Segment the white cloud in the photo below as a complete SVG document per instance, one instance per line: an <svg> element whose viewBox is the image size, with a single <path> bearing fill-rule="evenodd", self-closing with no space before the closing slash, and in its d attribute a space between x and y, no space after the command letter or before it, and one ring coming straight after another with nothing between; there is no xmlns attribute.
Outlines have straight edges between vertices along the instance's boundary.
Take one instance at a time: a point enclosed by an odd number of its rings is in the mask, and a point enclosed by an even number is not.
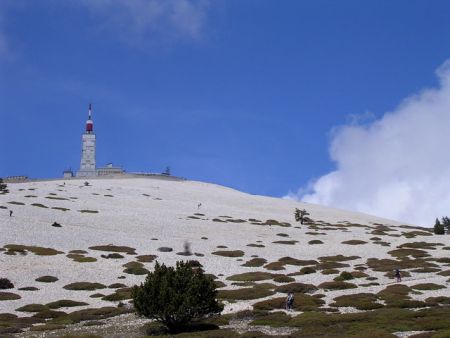
<svg viewBox="0 0 450 338"><path fill-rule="evenodd" d="M372 214L402 221L429 226L433 225L436 217L450 215L450 59L435 71L440 81L439 88L425 90L404 100L393 112L388 112L380 119L364 125L350 124L338 128L334 131L330 148L331 159L336 163L336 170L321 177L305 188L301 188L297 194L290 193L287 197L300 199L306 202L325 205Z"/></svg>
<svg viewBox="0 0 450 338"><path fill-rule="evenodd" d="M105 29L112 30L129 43L133 45L139 45L146 42L149 38L162 37L173 40L196 41L204 37L208 11L210 7L209 0L85 0L75 3L77 4L81 3L91 11L100 26Z"/></svg>

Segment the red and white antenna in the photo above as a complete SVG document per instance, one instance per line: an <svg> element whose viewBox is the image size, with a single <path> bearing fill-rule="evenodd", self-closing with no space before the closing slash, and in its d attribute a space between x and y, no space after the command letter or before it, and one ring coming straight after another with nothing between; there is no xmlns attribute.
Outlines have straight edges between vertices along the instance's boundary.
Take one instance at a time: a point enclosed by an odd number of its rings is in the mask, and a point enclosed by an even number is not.
<svg viewBox="0 0 450 338"><path fill-rule="evenodd" d="M92 106L90 102L89 107L89 112L88 119L86 123L86 132L91 133L93 132L93 122L91 117L92 115Z"/></svg>

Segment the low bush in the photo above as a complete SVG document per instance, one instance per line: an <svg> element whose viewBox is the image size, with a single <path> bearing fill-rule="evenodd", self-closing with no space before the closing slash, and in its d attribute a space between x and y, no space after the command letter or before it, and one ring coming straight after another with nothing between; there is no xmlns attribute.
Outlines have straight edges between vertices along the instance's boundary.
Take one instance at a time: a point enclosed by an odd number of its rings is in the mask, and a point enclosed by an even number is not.
<svg viewBox="0 0 450 338"><path fill-rule="evenodd" d="M225 257L240 257L244 256L244 252L241 250L221 250L213 252L212 253L212 254Z"/></svg>
<svg viewBox="0 0 450 338"><path fill-rule="evenodd" d="M9 279L5 278L0 278L0 289L10 289L14 288L14 286L13 284Z"/></svg>
<svg viewBox="0 0 450 338"><path fill-rule="evenodd" d="M320 284L319 285L318 287L322 289L331 290L339 290L357 288L356 284L340 281L334 281L332 282L324 282Z"/></svg>

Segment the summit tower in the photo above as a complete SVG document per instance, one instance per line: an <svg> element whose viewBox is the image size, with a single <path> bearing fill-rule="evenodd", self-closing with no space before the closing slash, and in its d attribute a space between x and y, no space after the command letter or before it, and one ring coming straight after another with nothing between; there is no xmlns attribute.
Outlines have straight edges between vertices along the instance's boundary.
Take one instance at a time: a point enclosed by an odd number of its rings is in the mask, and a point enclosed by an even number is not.
<svg viewBox="0 0 450 338"><path fill-rule="evenodd" d="M92 108L91 104L89 104L88 117L86 124L85 131L82 136L82 150L80 168L76 175L78 177L90 177L97 176L96 165L96 136L93 131Z"/></svg>

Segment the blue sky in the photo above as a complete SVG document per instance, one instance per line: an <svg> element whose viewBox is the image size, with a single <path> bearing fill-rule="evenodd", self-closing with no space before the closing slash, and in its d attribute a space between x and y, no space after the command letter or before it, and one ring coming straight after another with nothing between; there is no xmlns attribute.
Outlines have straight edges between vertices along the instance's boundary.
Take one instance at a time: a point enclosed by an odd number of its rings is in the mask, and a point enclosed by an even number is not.
<svg viewBox="0 0 450 338"><path fill-rule="evenodd" d="M161 171L169 165L174 175L221 184L256 194L283 196L298 189L336 169L336 159L330 158L329 150L337 127L354 123L366 125L383 117L386 112L393 111L405 98L440 85L434 71L450 57L450 1L271 1L231 0L203 1L173 0L11 1L5 0L0 3L0 153L0 176L25 175L32 177L58 177L66 167L78 170L83 130L89 101L93 103L95 130L97 134L97 161L100 166L112 161L130 171Z"/></svg>

